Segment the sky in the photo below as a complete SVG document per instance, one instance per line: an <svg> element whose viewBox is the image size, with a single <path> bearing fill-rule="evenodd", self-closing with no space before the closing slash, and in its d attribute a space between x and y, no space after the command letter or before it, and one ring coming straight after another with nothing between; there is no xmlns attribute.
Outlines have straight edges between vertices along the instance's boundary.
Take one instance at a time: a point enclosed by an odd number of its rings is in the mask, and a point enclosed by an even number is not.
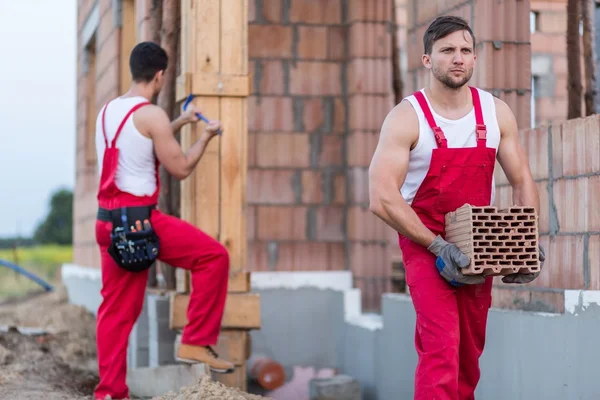
<svg viewBox="0 0 600 400"><path fill-rule="evenodd" d="M76 72L77 20L76 0L34 0L20 1L0 0L0 125L0 165L4 166L0 174L0 238L19 234L27 237L32 234L36 226L47 214L51 193L62 187L73 190L75 177Z"/></svg>

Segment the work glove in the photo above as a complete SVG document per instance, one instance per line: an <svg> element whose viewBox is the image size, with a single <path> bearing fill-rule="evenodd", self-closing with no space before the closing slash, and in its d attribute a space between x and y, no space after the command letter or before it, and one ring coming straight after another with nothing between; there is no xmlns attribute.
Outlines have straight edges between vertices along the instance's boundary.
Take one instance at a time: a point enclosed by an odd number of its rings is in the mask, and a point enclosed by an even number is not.
<svg viewBox="0 0 600 400"><path fill-rule="evenodd" d="M470 260L456 245L448 243L442 237L438 235L427 249L437 256L435 264L441 276L453 286L458 287L464 284L481 284L485 282L485 278L480 275L464 275L460 270L469 266Z"/></svg>
<svg viewBox="0 0 600 400"><path fill-rule="evenodd" d="M545 252L542 246L540 244L539 248L539 252L540 268L538 272L532 273L519 273L511 274L507 275L502 278L502 282L507 283L522 284L529 283L536 279L540 274L544 264L545 258Z"/></svg>

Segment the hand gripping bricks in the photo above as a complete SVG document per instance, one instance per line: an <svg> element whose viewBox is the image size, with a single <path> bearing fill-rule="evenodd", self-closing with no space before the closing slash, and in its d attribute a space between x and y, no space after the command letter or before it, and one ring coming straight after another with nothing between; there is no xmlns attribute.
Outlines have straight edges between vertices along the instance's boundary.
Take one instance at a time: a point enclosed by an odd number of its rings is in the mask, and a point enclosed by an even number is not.
<svg viewBox="0 0 600 400"><path fill-rule="evenodd" d="M466 203L455 211L447 213L445 217L446 237L447 241L454 244L466 255L471 259L471 263L468 267L461 270L464 275L506 275L516 273L532 273L540 271L539 252L538 248L539 242L537 226L537 216L534 208L513 206L507 209L499 210L495 207L474 207Z"/></svg>

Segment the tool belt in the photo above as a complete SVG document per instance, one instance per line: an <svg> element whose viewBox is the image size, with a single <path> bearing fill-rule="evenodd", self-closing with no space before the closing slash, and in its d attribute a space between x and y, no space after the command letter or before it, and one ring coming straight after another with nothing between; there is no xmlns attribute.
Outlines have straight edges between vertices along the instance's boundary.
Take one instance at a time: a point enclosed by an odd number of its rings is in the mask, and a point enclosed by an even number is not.
<svg viewBox="0 0 600 400"><path fill-rule="evenodd" d="M141 207L126 207L110 210L102 208L98 209L97 219L103 221L112 222L111 243L108 249L108 253L121 268L131 272L140 272L149 268L155 261L159 254L159 239L150 223L150 219L151 211L157 206L145 206Z"/></svg>

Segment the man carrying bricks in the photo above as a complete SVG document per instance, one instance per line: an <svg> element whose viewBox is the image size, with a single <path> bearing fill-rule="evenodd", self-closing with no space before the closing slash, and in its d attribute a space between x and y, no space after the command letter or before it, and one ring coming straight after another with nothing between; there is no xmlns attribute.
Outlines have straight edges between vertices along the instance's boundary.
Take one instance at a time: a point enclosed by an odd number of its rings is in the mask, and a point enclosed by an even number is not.
<svg viewBox="0 0 600 400"><path fill-rule="evenodd" d="M192 290L187 315L189 323L184 329L177 357L181 361L191 363L205 363L215 372L233 372L233 365L219 358L210 346L216 344L224 309L228 282L229 262L228 252L220 243L187 222L162 213L156 209L160 186L158 171L159 162L176 178L183 179L191 174L204 152L208 143L219 131L219 121L211 121L185 154L173 134L186 124L197 122L199 110L192 105L174 121L170 122L165 111L150 102L161 90L168 61L167 53L153 42L142 42L134 48L130 57L130 66L133 82L128 92L103 106L96 121L96 142L100 180L98 195L99 210L96 225L96 239L101 251L102 277L102 299L97 318L97 352L100 381L95 390L95 399L123 399L129 397L126 376L127 371L126 358L129 335L142 309L145 295L148 269L156 257L169 264L190 270ZM216 171L203 171L208 175Z"/></svg>
<svg viewBox="0 0 600 400"><path fill-rule="evenodd" d="M423 65L430 70L430 85L407 97L390 111L383 123L378 144L369 171L370 205L372 212L397 231L409 288L416 314L415 346L419 357L415 375L415 399L458 400L474 399L474 393L480 377L479 360L484 348L488 312L491 305L492 277L462 275L461 270L471 262L458 248L444 240L445 214L467 203L473 206L490 206L494 201L494 166L497 159L512 186L514 204L531 206L539 211L539 196L520 142L515 116L506 104L489 93L467 85L475 67L475 39L472 31L464 19L445 15L436 19L428 28L423 37L424 45ZM501 279L506 283L528 283L537 278L537 274L512 274ZM540 247L540 260L544 261L544 252Z"/></svg>

